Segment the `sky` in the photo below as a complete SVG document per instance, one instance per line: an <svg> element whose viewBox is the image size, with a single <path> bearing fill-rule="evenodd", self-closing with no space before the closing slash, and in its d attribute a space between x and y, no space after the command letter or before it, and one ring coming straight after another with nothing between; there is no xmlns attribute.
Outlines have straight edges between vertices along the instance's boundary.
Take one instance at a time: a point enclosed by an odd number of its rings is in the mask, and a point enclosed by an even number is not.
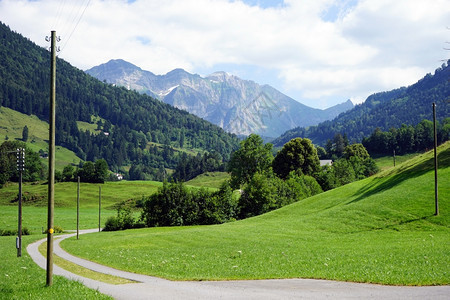
<svg viewBox="0 0 450 300"><path fill-rule="evenodd" d="M450 0L221 0L0 0L0 21L42 47L50 47L45 38L54 29L61 40L58 44L61 50L58 56L80 69L85 70L113 59L123 59L156 74L164 74L176 68L182 68L191 73L206 76L216 71L225 71L241 78L272 86L294 99L309 106L323 109L350 99L355 103L361 103L371 94L413 84L428 73L432 73L450 58L450 20Z"/></svg>

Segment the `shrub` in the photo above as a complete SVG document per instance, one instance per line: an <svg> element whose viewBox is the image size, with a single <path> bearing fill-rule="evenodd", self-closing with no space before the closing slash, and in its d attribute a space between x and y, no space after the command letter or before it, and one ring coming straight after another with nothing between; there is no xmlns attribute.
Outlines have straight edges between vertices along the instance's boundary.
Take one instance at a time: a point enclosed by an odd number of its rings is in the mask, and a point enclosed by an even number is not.
<svg viewBox="0 0 450 300"><path fill-rule="evenodd" d="M104 226L103 231L114 231L121 230L118 219L116 216L110 216L106 221Z"/></svg>
<svg viewBox="0 0 450 300"><path fill-rule="evenodd" d="M54 233L64 233L64 232L63 228L57 225L52 229L54 229Z"/></svg>
<svg viewBox="0 0 450 300"><path fill-rule="evenodd" d="M0 230L0 236L17 236L18 234L18 230L14 230L8 229L6 230ZM31 231L26 227L22 227L22 235L31 235Z"/></svg>
<svg viewBox="0 0 450 300"><path fill-rule="evenodd" d="M126 201L117 207L117 216L110 216L106 221L104 226L103 231L113 231L144 227L141 223L137 223L135 219L132 214L132 211L130 207L126 205Z"/></svg>

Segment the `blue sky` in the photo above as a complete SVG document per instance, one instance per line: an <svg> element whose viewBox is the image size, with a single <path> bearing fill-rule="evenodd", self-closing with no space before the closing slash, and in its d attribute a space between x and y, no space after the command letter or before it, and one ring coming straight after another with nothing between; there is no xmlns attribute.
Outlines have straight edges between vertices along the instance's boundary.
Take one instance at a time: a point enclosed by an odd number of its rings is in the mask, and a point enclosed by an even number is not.
<svg viewBox="0 0 450 300"><path fill-rule="evenodd" d="M85 70L113 59L123 59L156 74L164 74L176 68L206 76L216 71L225 71L245 79L272 86L298 101L312 107L325 108L350 99L356 103L364 101L370 94L413 84L427 73L431 73L450 57L447 43L450 39L450 0L273 0L94 0L0 0L0 20L41 46L47 47L44 37L54 30L61 36L61 51L59 56L78 68Z"/></svg>

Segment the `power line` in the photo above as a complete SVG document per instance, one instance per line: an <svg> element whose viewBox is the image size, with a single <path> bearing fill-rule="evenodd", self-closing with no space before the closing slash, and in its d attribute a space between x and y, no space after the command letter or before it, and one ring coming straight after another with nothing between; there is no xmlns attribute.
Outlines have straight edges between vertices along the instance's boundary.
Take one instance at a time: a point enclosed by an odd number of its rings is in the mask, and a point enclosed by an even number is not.
<svg viewBox="0 0 450 300"><path fill-rule="evenodd" d="M89 5L91 1L92 0L88 0L85 5L83 2L83 5L78 7L78 10L73 14L75 6L72 6L72 9L70 15L71 16L73 15L72 21L69 23L68 30L74 24L75 24L72 29L72 30L65 41L61 49L60 54L64 49L66 45L67 45L73 34L77 28ZM66 31L67 30L62 31L65 33ZM81 15L80 13L81 10Z"/></svg>
<svg viewBox="0 0 450 300"><path fill-rule="evenodd" d="M65 0L61 1L59 1L59 4L57 12L56 17L53 24L51 29L54 29L58 27L61 20L62 13L64 10L64 9L66 2Z"/></svg>

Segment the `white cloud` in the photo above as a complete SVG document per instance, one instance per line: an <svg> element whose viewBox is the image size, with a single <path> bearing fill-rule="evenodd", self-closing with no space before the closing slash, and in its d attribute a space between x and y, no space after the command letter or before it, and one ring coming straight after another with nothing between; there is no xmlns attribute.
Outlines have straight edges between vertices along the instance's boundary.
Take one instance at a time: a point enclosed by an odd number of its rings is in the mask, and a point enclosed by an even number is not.
<svg viewBox="0 0 450 300"><path fill-rule="evenodd" d="M44 38L54 28L61 37L63 49L60 56L81 69L86 69L114 58L122 58L157 74L165 73L175 68L183 68L191 72L214 72L218 66L233 66L231 71L236 70L249 80L255 76L264 83L271 84L304 103L316 107L326 107L350 98L361 101L373 92L391 89L411 84L440 65L440 60L448 58L448 53L443 50L446 41L450 41L450 2L446 0L342 0L293 0L277 1L270 7L269 1L185 0L137 0L130 3L124 0L90 0L76 1L42 0L33 1L17 0L0 0L0 20L42 46L46 45ZM265 79L253 74L249 70L264 70ZM75 31L70 35L85 7L89 3ZM262 7L254 4L261 3Z"/></svg>

